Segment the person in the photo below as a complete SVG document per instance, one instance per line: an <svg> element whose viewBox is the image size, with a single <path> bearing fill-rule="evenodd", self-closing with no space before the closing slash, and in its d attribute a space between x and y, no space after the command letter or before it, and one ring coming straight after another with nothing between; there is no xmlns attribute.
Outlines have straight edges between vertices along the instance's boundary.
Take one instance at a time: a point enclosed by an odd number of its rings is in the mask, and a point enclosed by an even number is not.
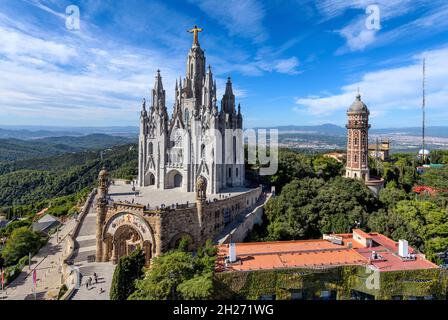
<svg viewBox="0 0 448 320"><path fill-rule="evenodd" d="M100 292L98 293L102 294L103 293L103 289L104 288L100 287Z"/></svg>
<svg viewBox="0 0 448 320"><path fill-rule="evenodd" d="M98 277L96 273L94 273L94 277L95 283L96 285L98 281Z"/></svg>
<svg viewBox="0 0 448 320"><path fill-rule="evenodd" d="M87 280L85 284L86 286L87 291L89 286L88 283L88 282Z"/></svg>
<svg viewBox="0 0 448 320"><path fill-rule="evenodd" d="M90 287L92 283L92 279L90 276L88 280Z"/></svg>

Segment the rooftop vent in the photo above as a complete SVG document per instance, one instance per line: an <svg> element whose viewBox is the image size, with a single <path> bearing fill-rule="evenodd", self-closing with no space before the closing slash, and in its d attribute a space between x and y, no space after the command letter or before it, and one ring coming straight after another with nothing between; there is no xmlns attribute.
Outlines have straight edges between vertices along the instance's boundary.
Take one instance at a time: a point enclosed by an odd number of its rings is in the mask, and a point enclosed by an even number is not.
<svg viewBox="0 0 448 320"><path fill-rule="evenodd" d="M236 262L237 258L236 257L236 248L235 243L230 243L229 246L229 262L232 263Z"/></svg>
<svg viewBox="0 0 448 320"><path fill-rule="evenodd" d="M398 252L399 256L404 258L408 258L409 254L408 241L406 240L400 239L399 241L399 245Z"/></svg>

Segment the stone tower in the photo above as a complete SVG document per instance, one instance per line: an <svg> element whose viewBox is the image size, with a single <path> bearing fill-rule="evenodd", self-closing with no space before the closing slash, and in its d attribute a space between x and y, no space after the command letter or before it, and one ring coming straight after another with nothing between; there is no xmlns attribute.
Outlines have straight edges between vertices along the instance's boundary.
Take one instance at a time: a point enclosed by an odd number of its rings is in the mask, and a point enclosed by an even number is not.
<svg viewBox="0 0 448 320"><path fill-rule="evenodd" d="M107 212L107 204L108 182L108 171L104 168L99 172L98 183L98 189L96 199L96 262L103 262L103 252L102 229L103 229Z"/></svg>
<svg viewBox="0 0 448 320"><path fill-rule="evenodd" d="M351 178L360 179L366 182L370 180L368 162L368 131L370 127L369 120L369 111L366 105L362 102L361 97L358 92L356 99L347 111L348 121L346 126L347 130L347 154L346 173L346 177Z"/></svg>

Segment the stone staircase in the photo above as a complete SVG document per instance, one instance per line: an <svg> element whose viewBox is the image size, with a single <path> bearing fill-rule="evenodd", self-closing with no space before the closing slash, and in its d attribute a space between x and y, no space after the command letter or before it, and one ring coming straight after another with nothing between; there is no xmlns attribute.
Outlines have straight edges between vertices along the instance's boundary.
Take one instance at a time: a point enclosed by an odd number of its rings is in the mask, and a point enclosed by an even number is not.
<svg viewBox="0 0 448 320"><path fill-rule="evenodd" d="M109 300L110 288L115 267L112 263L108 262L109 263L86 263L78 267L81 274L81 284L78 290L77 288L69 300ZM92 285L87 290L85 284L89 277L92 277ZM93 276L94 272L98 275L98 284L95 284ZM100 294L100 288L104 291Z"/></svg>

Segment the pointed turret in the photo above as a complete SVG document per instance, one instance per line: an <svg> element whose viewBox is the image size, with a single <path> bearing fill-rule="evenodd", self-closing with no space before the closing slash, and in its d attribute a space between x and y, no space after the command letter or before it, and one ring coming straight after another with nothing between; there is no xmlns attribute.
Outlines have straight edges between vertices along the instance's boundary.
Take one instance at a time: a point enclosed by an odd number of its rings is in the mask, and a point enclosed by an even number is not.
<svg viewBox="0 0 448 320"><path fill-rule="evenodd" d="M226 113L234 113L235 109L235 97L233 93L231 78L229 76L227 81L225 93L222 100L221 104L222 108L222 111Z"/></svg>
<svg viewBox="0 0 448 320"><path fill-rule="evenodd" d="M164 132L167 130L169 117L167 112L165 96L165 91L163 88L162 78L160 74L160 70L157 70L157 74L155 78L155 82L154 87L152 91L152 112L160 118L156 121L160 124L159 132Z"/></svg>
<svg viewBox="0 0 448 320"><path fill-rule="evenodd" d="M161 114L166 112L165 97L165 91L163 88L162 78L160 74L160 70L157 70L157 74L155 78L155 82L154 87L152 91L152 106L154 107L155 111Z"/></svg>
<svg viewBox="0 0 448 320"><path fill-rule="evenodd" d="M203 89L203 104L205 108L207 111L211 111L213 104L214 96L215 98L214 85L213 76L210 65L208 67L207 75L206 73L205 81Z"/></svg>

